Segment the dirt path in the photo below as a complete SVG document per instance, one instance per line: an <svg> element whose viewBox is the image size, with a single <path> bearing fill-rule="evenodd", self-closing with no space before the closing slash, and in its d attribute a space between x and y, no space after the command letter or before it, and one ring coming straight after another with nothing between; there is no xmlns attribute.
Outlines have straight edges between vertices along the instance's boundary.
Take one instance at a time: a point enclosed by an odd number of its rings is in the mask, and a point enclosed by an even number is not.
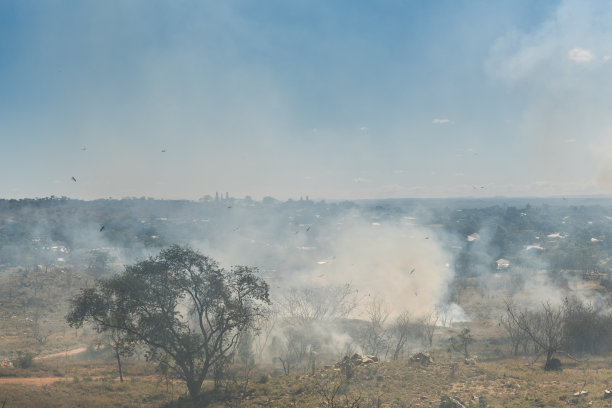
<svg viewBox="0 0 612 408"><path fill-rule="evenodd" d="M25 385L41 386L50 384L61 381L74 381L73 377L0 377L0 385L10 384ZM147 376L138 376L140 381L154 383L161 383L160 377L155 375L149 375ZM177 384L183 383L179 380L174 379L169 381L170 383ZM100 376L91 377L92 380L98 380L105 377ZM112 380L119 383L120 379L117 377ZM133 376L128 378L134 378Z"/></svg>
<svg viewBox="0 0 612 408"><path fill-rule="evenodd" d="M67 351L56 353L51 354L43 356L36 357L35 360L42 360L60 357L63 357L70 356L82 353L86 351L88 349L85 347L81 347L73 349Z"/></svg>
<svg viewBox="0 0 612 408"><path fill-rule="evenodd" d="M51 384L55 382L62 381L66 381L70 379L62 377L0 377L0 385L8 384L29 385L39 386Z"/></svg>

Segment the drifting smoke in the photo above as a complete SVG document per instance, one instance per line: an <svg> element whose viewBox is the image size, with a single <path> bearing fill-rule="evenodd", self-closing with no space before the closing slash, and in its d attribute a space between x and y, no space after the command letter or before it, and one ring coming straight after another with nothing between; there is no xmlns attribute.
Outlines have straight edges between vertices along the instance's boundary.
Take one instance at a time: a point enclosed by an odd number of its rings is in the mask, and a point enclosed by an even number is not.
<svg viewBox="0 0 612 408"><path fill-rule="evenodd" d="M517 95L525 95L525 109L518 123L517 133L521 139L520 144L531 151L531 159L526 164L532 174L546 185L555 186L556 194L565 194L571 190L583 194L599 194L612 191L612 172L611 157L601 148L610 147L598 143L597 149L590 148L597 140L602 131L610 128L610 91L608 51L610 47L611 29L605 22L612 16L612 7L608 1L583 2L576 0L562 0L542 23L528 31L517 29L511 30L499 38L491 48L485 68L489 76L505 86Z"/></svg>
<svg viewBox="0 0 612 408"><path fill-rule="evenodd" d="M376 296L384 300L390 308L391 316L407 310L418 318L432 312L437 304L445 301L448 285L454 277L452 256L444 250L444 244L432 229L416 224L412 217L400 219L382 220L374 219L355 209L325 215L309 214L305 211L298 212L299 216L283 215L256 220L252 218L252 212L240 209L234 214L230 224L237 227L226 227L231 233L216 242L200 241L190 243L224 264L246 264L258 266L266 280L271 284L273 297L280 298L293 288L341 286L347 284L354 288L361 300ZM301 222L297 217L305 218Z"/></svg>
<svg viewBox="0 0 612 408"><path fill-rule="evenodd" d="M350 349L373 352L378 345L364 341L363 331L382 326L390 329L397 318L407 312L414 327L436 311L439 325L448 327L481 314L494 320L506 294L525 307L537 308L546 300L559 305L569 294L594 305L603 303L575 272L587 258L573 256L558 260L570 249L578 247L591 252L591 265L606 262L605 245L612 218L611 209L598 206L585 207L566 204L554 207L543 205L533 208L525 203L519 208L497 201L484 209L480 203L444 202L443 206L424 206L417 202L331 203L304 200L281 203L272 199L256 202L249 199L240 200L227 197L201 202L142 200L87 202L68 200L44 200L34 203L23 202L10 211L10 203L4 203L0 229L6 236L24 236L24 240L1 248L2 262L15 266L56 263L65 258L60 265L85 265L92 249L108 252L124 264L131 264L172 244L188 245L219 262L220 266L249 265L259 268L261 275L269 284L276 309L274 323L267 332L275 347L261 346L259 355L288 358L303 361L307 353L314 352L333 357ZM498 297L484 314L473 297L475 284ZM48 260L40 247L65 248L68 253L54 254ZM377 307L381 326L371 325L372 310ZM304 313L291 313L290 301ZM416 334L412 342L415 348L423 341ZM566 203L559 198L548 201ZM287 346L300 344L299 350Z"/></svg>
<svg viewBox="0 0 612 408"><path fill-rule="evenodd" d="M358 289L363 298L376 297L383 299L389 306L392 315L408 309L414 316L421 317L433 311L436 305L444 299L448 285L453 277L450 256L442 248L433 231L406 220L395 222L372 222L352 211L336 220L335 226L329 224L326 236L327 258L317 262L316 267L304 272L299 278L304 282L316 282L322 285L339 285L347 282Z"/></svg>
<svg viewBox="0 0 612 408"><path fill-rule="evenodd" d="M612 144L610 141L610 136L612 133L612 129L607 129L601 142L595 145L591 149L596 157L599 164L597 179L597 184L608 193L612 192Z"/></svg>

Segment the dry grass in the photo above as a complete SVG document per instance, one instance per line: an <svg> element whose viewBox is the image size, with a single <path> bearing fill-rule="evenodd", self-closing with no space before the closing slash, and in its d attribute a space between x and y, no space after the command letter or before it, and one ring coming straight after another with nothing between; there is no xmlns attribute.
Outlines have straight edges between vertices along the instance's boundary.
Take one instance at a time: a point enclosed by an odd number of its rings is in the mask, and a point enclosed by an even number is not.
<svg viewBox="0 0 612 408"><path fill-rule="evenodd" d="M380 406L385 407L438 407L442 396L449 395L458 398L469 406L479 406L479 401L487 401L488 407L556 407L569 405L573 406L612 407L612 400L603 401L603 391L610 388L612 380L612 359L601 359L578 365L565 361L566 368L561 372L546 372L538 365L529 365L522 361L512 359L478 363L474 365L468 365L461 361L438 361L428 366L405 361L380 363L367 367L357 367L354 377L340 395L346 395L351 402L361 396L360 407ZM332 382L340 380L340 374L332 370L321 370L314 377L304 374L296 374L271 380L266 384L253 384L246 400L242 401L241 406L248 407L266 406L273 407L319 407L324 399L320 394L321 384L329 389ZM586 397L574 398L573 393L583 390L589 393Z"/></svg>
<svg viewBox="0 0 612 408"><path fill-rule="evenodd" d="M354 376L338 393L336 402L359 400L359 407L438 407L442 396L449 395L459 399L469 406L477 406L484 399L489 407L558 407L562 406L593 407L612 407L612 401L603 399L603 390L612 387L612 358L602 358L579 364L564 360L565 368L560 372L544 372L539 365L529 365L528 360L512 359L480 362L474 365L468 365L459 360L442 360L428 366L406 361L379 363L355 369ZM40 363L32 370L28 378L10 377L8 381L0 381L0 401L7 400L6 408L21 407L161 407L165 405L186 407L203 406L189 402L176 402L178 397L186 393L181 383L172 383L166 389L166 383L152 373L151 367L144 363L130 362L126 367L128 374L125 383L119 383L114 366L107 362L60 361ZM265 383L258 381L260 374L255 373L246 393L237 398L210 404L215 407L239 406L244 407L321 407L327 393L343 380L340 372L329 369L316 371L315 376L301 372L269 379ZM583 390L589 393L586 397L573 398L573 393ZM23 370L17 370L15 374L23 374Z"/></svg>
<svg viewBox="0 0 612 408"><path fill-rule="evenodd" d="M480 362L468 366L458 355L447 352L447 339L460 329L439 329L436 336L437 349L433 350L434 364L427 366L407 361L387 361L356 369L353 378L341 387L334 401L338 406L358 400L360 408L379 407L438 407L443 396L448 395L459 399L469 406L507 407L612 407L612 400L603 400L603 390L612 388L612 356L595 358L578 363L563 357L564 370L560 372L542 371L542 361L532 364L532 357L509 358L503 331L497 324L498 317L504 310L504 293L488 293L468 287L460 295L460 303L474 320L461 326L469 327L475 340L469 352L480 356ZM185 395L185 387L179 382L165 382L155 375L153 366L144 362L130 361L125 363L126 382L118 382L115 363L95 354L66 357L66 350L89 344L95 333L67 329L62 319L64 311L58 308L47 317L57 328L43 348L33 342L22 321L26 316L15 297L12 302L6 302L0 310L0 346L3 351L29 351L43 355L61 353L55 357L35 360L33 367L26 369L0 369L0 406L6 398L5 408L31 407L198 407L204 404L177 398ZM253 373L247 391L240 389L241 383L234 384L233 399L222 395L210 407L313 407L330 406L329 399L338 384L343 381L340 373L331 369L317 371L314 376L304 372L295 372L285 376L277 369L268 366L266 372L275 374L269 379L260 372ZM587 390L588 396L574 397L574 392ZM210 397L211 383L205 383L205 396ZM82 360L88 356L92 361Z"/></svg>
<svg viewBox="0 0 612 408"><path fill-rule="evenodd" d="M126 377L123 383L119 382L115 366L111 362L101 361L83 361L75 359L69 360L62 358L37 363L29 370L11 369L1 369L0 374L0 403L6 399L5 408L26 407L158 407L184 393L182 384L172 383L168 385L153 373L151 366L145 363L129 362L125 364Z"/></svg>

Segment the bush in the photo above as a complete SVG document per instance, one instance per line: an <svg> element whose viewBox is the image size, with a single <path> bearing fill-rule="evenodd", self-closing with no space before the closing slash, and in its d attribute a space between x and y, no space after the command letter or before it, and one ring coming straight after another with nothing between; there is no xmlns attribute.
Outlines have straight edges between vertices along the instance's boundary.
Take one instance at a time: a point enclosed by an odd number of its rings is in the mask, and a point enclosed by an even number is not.
<svg viewBox="0 0 612 408"><path fill-rule="evenodd" d="M441 408L456 408L465 407L465 403L464 405L458 398L454 398L447 395L445 395L441 398L441 402L439 406Z"/></svg>
<svg viewBox="0 0 612 408"><path fill-rule="evenodd" d="M564 306L564 311L565 347L567 351L575 353L586 353L595 354L610 351L611 347L609 339L612 334L612 316L599 308L574 297L565 299Z"/></svg>
<svg viewBox="0 0 612 408"><path fill-rule="evenodd" d="M24 369L26 369L32 367L34 355L30 352L26 352L24 353L20 352L19 351L18 356L16 363L17 367Z"/></svg>

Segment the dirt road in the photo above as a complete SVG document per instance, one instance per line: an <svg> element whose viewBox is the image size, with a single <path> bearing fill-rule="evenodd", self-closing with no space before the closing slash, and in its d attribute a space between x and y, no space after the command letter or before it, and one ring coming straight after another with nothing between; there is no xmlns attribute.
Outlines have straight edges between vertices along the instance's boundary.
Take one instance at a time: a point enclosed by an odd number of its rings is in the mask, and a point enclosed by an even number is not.
<svg viewBox="0 0 612 408"><path fill-rule="evenodd" d="M29 385L39 386L51 384L55 382L62 381L72 380L72 378L56 377L0 377L0 385L8 384Z"/></svg>
<svg viewBox="0 0 612 408"><path fill-rule="evenodd" d="M86 351L86 347L80 347L78 348L72 349L67 351L56 353L51 354L43 356L35 357L35 360L43 360L55 358L62 357L70 356L82 353Z"/></svg>

